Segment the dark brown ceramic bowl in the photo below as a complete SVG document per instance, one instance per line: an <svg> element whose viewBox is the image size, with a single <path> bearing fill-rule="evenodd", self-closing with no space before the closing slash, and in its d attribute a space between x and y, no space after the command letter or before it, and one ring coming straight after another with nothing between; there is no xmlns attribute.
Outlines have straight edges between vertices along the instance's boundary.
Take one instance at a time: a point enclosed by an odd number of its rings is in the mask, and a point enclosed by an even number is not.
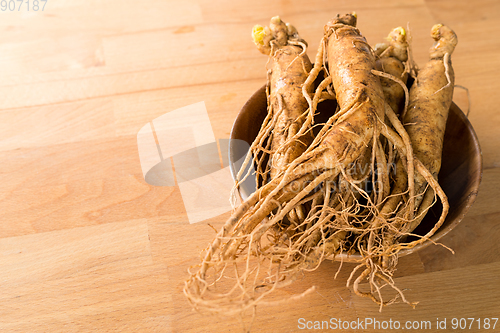
<svg viewBox="0 0 500 333"><path fill-rule="evenodd" d="M482 172L482 158L478 139L473 128L468 119L460 109L453 103L450 109L444 140L443 154L441 170L439 174L439 182L448 197L450 208L445 221L441 227L431 238L434 243L453 229L463 218L475 200L481 180ZM230 135L230 142L235 142L241 140L251 144L256 136L267 112L267 103L264 85L250 97L237 116ZM435 204L416 230L416 234L423 235L432 228L439 216L442 208L440 204ZM403 256L419 250L427 246L433 242L427 241L413 248L401 251L399 255ZM230 143L229 158L231 163L241 157L241 153ZM337 256L336 260L357 261L361 258L359 254L354 254L349 256ZM243 190L239 192L244 200L249 194ZM230 163L233 179L235 174L234 165ZM321 106L328 107L328 105L321 103L318 111L321 113Z"/></svg>

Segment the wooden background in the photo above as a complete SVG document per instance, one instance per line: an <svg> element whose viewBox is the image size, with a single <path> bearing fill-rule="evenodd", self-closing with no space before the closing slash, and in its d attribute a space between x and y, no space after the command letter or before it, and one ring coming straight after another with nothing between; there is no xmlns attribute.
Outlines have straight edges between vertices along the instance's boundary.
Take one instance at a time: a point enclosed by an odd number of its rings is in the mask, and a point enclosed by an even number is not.
<svg viewBox="0 0 500 333"><path fill-rule="evenodd" d="M379 42L394 27L411 23L416 61L423 64L430 44L429 29L439 21L452 27L460 38L453 60L457 83L469 89L472 103L469 118L476 131L482 147L484 167L482 183L476 202L460 225L442 240L455 251L455 255L436 245L400 260L396 281L410 300L420 302L415 311L403 304L392 305L380 313L374 303L356 296L345 285L345 278L353 266L345 265L337 281L332 279L338 265L327 262L293 286L297 292L315 284L318 291L303 300L277 307L259 308L253 328L256 332L298 332L298 318L313 321L336 319L349 320L370 317L380 320L429 320L435 329L436 318L446 319L450 330L452 318L500 318L500 167L500 114L498 110L500 60L500 2L495 0L458 1L452 0L312 1L154 0L148 1L48 0L43 11L27 11L25 3L20 10L0 12L0 332L239 332L239 318L204 317L192 311L181 291L188 266L199 261L199 253L215 235L207 223L189 224L178 187L155 187L144 183L136 143L137 132L146 122L177 108L204 100L216 138L227 138L237 112L252 93L264 83L266 58L256 50L249 36L254 23L265 25L274 14L294 24L310 45L309 54L313 57L326 22L337 13L357 11L360 29L371 44ZM456 89L455 102L464 109L468 108L465 91ZM219 227L226 215L209 221Z"/></svg>

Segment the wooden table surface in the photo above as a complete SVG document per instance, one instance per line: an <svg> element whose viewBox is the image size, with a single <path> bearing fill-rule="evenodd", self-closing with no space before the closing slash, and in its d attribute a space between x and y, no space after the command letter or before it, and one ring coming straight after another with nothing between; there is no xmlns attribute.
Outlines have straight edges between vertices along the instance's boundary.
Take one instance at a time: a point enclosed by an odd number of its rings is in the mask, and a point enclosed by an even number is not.
<svg viewBox="0 0 500 333"><path fill-rule="evenodd" d="M328 262L296 283L297 292L315 284L318 290L304 299L280 306L259 308L252 328L256 332L293 332L314 321L373 319L380 321L431 322L433 331L437 331L437 320L447 320L447 331L452 331L453 318L475 318L474 324L463 331L477 332L478 322L500 317L500 138L500 116L498 110L500 59L500 1L470 0L297 1L169 0L133 1L39 0L39 11L34 11L35 0L25 0L19 9L20 2L5 1L7 8L0 12L0 332L238 332L241 328L238 318L206 317L192 311L182 292L188 266L199 262L199 253L215 235L206 221L190 225L178 187L149 186L144 180L137 148L137 132L146 123L177 108L204 101L216 139L228 138L233 120L245 101L265 82L267 58L256 50L249 35L254 24L266 25L274 14L294 24L310 45L309 54L313 58L326 21L338 13L357 11L359 28L371 44L381 41L393 27L410 24L416 61L422 65L432 42L428 32L434 23L442 22L455 29L460 41L453 58L457 84L469 88L471 103L470 120L480 140L484 165L481 187L476 202L460 225L443 239L444 244L454 249L455 255L437 245L400 259L395 280L411 301L420 301L415 310L404 304L391 305L381 312L371 301L355 296L344 281L353 266L345 264L338 279L332 279L339 265ZM456 88L454 100L463 109L468 108L466 91ZM228 217L228 213L208 221L217 228Z"/></svg>

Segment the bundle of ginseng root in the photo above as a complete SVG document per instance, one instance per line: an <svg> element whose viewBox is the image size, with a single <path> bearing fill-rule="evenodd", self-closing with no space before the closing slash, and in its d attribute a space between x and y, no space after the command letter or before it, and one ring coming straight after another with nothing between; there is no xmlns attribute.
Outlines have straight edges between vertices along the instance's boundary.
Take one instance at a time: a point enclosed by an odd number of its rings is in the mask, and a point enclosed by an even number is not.
<svg viewBox="0 0 500 333"><path fill-rule="evenodd" d="M313 66L307 56L307 43L299 37L297 30L277 17L272 18L269 27L255 26L252 34L258 49L269 57L267 92L268 111L259 133L252 144L246 162L255 165L255 175L239 173L238 179L256 176L258 188L235 210L203 254L201 264L191 268L183 291L194 308L200 311L230 315L240 313L266 301L265 297L279 287L289 285L303 272L316 269L326 259L342 253L358 253L362 259L352 272L347 282L357 295L370 298L381 307L399 301L415 305L407 300L392 278L397 262L398 252L428 241L443 223L449 208L447 198L436 178L440 168L445 125L453 94L454 78L450 57L457 42L456 34L446 26L436 24L430 31L435 42L430 51L430 60L418 73L410 58L408 38L405 29L397 28L390 32L387 42L372 48L356 27L356 14L338 16L327 23ZM441 214L432 229L422 236L412 234L427 212L439 200L442 205ZM330 110L327 121L320 123L315 122L319 104L326 100L336 100L336 109ZM380 289L389 285L395 292L391 299L383 299ZM359 285L364 282L370 287L367 291L361 291ZM293 297L301 297L314 289L312 288ZM408 90L407 81L413 82Z"/></svg>

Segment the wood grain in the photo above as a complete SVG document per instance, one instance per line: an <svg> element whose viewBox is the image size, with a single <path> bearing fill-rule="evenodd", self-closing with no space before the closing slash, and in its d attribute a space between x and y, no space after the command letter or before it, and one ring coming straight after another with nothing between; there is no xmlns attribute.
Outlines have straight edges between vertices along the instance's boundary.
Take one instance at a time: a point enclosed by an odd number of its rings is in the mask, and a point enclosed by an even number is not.
<svg viewBox="0 0 500 333"><path fill-rule="evenodd" d="M0 160L0 332L241 332L240 318L204 317L193 311L181 291L189 266L199 263L199 255L216 232L228 214L190 225L178 187L155 187L144 182L135 137L142 126L165 113L204 100L216 140L228 138L234 118L249 96L266 82L266 58L256 51L249 35L254 24L267 24L275 14L294 24L309 44L309 56L314 57L325 23L338 12L357 11L360 30L371 44L381 41L393 27L410 25L416 61L422 65L432 42L428 32L434 23L443 22L455 29L460 41L453 58L457 84L467 87L470 94L470 120L479 138L484 165L483 179L476 202L462 222L440 241L455 250L455 255L437 244L402 258L395 275L396 284L406 289L409 300L420 302L415 310L401 303L385 308L382 313L369 301L356 296L344 284L353 264L344 264L337 279L333 279L340 263L326 262L292 286L276 292L273 301L317 286L316 291L302 300L259 308L252 327L255 332L297 332L300 317L310 321L347 320L370 317L380 320L430 320L434 326L437 318L465 317L488 318L499 316L500 236L500 153L498 99L500 3L494 0L466 1L444 0L267 1L191 0L114 1L49 0L44 11L0 11ZM455 103L464 110L469 102L465 90L455 89Z"/></svg>
<svg viewBox="0 0 500 333"><path fill-rule="evenodd" d="M1 275L0 307L2 331L34 332L107 331L169 330L171 326L170 318L164 312L171 303L171 296L163 291L169 283L168 273L164 265L153 263L148 236L148 226L146 220L120 223L109 223L104 225L70 229L21 237L13 237L0 240L0 264L2 268Z"/></svg>

